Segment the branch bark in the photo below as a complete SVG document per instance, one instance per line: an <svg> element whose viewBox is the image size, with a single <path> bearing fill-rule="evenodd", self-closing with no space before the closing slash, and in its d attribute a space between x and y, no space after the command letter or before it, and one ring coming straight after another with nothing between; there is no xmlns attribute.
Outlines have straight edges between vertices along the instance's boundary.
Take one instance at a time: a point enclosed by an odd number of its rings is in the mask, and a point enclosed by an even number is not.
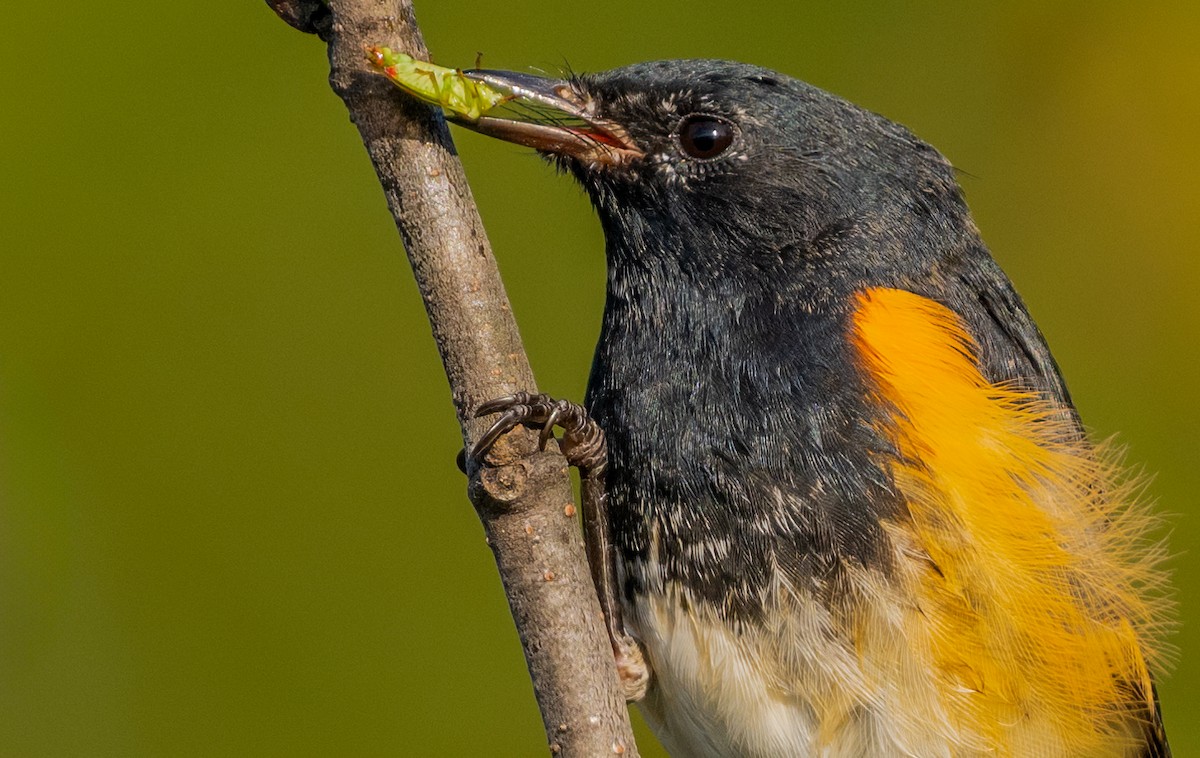
<svg viewBox="0 0 1200 758"><path fill-rule="evenodd" d="M300 30L317 34L328 44L332 88L343 99L371 157L416 277L449 381L466 450L488 426L471 413L483 401L522 390L536 393L535 382L487 239L446 125L439 112L399 95L391 84L368 67L365 49L370 45L386 45L420 59L429 58L408 0L266 0L282 19ZM565 460L557 450L537 452L536 434L520 427L497 442L483 467L472 471L468 492L487 534L522 643L552 754L568 756L637 755L623 695L584 554Z"/></svg>

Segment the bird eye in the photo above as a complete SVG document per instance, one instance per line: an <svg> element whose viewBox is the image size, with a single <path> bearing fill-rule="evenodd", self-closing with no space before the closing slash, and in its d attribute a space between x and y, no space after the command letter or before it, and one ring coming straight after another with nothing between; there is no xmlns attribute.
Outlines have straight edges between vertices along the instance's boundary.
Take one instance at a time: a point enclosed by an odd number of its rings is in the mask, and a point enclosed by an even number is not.
<svg viewBox="0 0 1200 758"><path fill-rule="evenodd" d="M716 117L707 115L692 115L684 118L677 129L680 145L684 153L693 158L700 159L711 159L721 154L733 143L734 129L730 123Z"/></svg>

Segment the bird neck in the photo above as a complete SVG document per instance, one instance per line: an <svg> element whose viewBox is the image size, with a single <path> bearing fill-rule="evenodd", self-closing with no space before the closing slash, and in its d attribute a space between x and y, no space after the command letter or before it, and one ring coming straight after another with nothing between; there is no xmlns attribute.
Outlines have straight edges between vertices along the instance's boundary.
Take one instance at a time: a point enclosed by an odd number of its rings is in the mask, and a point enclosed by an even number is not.
<svg viewBox="0 0 1200 758"><path fill-rule="evenodd" d="M703 271L690 271L669 256L645 256L633 261L610 249L608 298L588 391L588 408L607 433L610 452L609 489L614 542L628 567L626 593L662 592L669 585L683 586L697 602L706 601L732 615L749 619L762 611L772 557L782 550L797 554L796 569L827 580L851 558L829 543L824 525L832 521L851 531L842 542L872 552L882 542L879 512L892 506L871 456L882 444L862 421L864 391L856 369L837 348L845 329L845 314L818 307L802 283L720 280ZM763 501L785 501L790 512L785 523L764 524ZM805 504L827 499L831 513Z"/></svg>

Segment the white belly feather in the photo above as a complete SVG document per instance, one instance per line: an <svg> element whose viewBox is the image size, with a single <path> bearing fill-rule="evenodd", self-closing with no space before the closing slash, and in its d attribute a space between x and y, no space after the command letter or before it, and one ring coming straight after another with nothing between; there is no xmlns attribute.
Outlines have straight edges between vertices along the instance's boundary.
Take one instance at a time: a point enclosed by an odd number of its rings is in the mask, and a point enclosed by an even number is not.
<svg viewBox="0 0 1200 758"><path fill-rule="evenodd" d="M901 610L893 593L876 584L868 629L854 629L807 593L788 588L776 597L786 597L762 624L749 624L740 633L720 622L709 607L691 600L681 601L678 588L664 595L640 596L630 609L628 621L645 650L655 677L640 709L673 758L785 758L789 756L831 758L937 758L996 755L948 723L925 660L915 653L911 614Z"/></svg>

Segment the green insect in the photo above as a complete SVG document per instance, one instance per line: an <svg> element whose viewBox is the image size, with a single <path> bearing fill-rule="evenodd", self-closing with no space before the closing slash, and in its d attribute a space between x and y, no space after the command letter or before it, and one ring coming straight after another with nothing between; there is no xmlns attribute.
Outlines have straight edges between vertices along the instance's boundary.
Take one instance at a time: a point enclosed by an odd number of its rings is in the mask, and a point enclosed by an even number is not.
<svg viewBox="0 0 1200 758"><path fill-rule="evenodd" d="M494 88L482 82L468 78L460 69L446 68L396 52L387 47L373 46L367 50L371 63L405 92L425 102L441 107L449 114L468 121L474 122L491 110L513 99L514 95Z"/></svg>

